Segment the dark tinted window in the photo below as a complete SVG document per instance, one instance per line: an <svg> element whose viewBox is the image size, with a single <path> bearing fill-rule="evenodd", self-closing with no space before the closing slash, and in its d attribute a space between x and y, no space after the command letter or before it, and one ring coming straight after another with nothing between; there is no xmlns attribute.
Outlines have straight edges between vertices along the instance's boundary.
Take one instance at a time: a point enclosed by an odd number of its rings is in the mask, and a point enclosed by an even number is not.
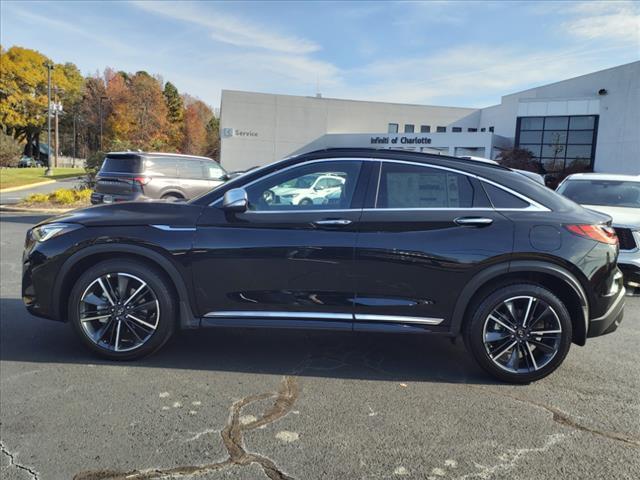
<svg viewBox="0 0 640 480"><path fill-rule="evenodd" d="M640 208L640 182L626 181L586 180L568 180L561 185L557 192L580 204L610 206Z"/></svg>
<svg viewBox="0 0 640 480"><path fill-rule="evenodd" d="M414 124L405 124L404 128L404 132L407 133L414 133L415 128Z"/></svg>
<svg viewBox="0 0 640 480"><path fill-rule="evenodd" d="M421 133L430 133L431 129L430 125L421 125L420 130Z"/></svg>
<svg viewBox="0 0 640 480"><path fill-rule="evenodd" d="M464 208L488 206L488 202L480 186L468 176L447 171L423 166L384 162L382 168L376 208Z"/></svg>
<svg viewBox="0 0 640 480"><path fill-rule="evenodd" d="M438 133L442 133L446 132L446 127L444 126L437 126L437 131Z"/></svg>
<svg viewBox="0 0 640 480"><path fill-rule="evenodd" d="M177 175L177 159L168 157L165 158L161 157L152 157L147 159L145 163L146 167L145 169L145 173L152 175L171 177L175 178Z"/></svg>
<svg viewBox="0 0 640 480"><path fill-rule="evenodd" d="M203 179L203 172L201 160L179 159L177 163L178 167L178 175L180 178L193 179Z"/></svg>
<svg viewBox="0 0 640 480"><path fill-rule="evenodd" d="M483 182L483 186L489 197L495 209L514 208L525 208L529 206L529 203L489 183Z"/></svg>
<svg viewBox="0 0 640 480"><path fill-rule="evenodd" d="M452 132L456 132L457 133L462 132L462 128L460 127L452 127Z"/></svg>
<svg viewBox="0 0 640 480"><path fill-rule="evenodd" d="M388 126L388 133L398 133L398 124L396 123L389 123Z"/></svg>
<svg viewBox="0 0 640 480"><path fill-rule="evenodd" d="M142 161L140 157L136 156L110 157L108 155L104 160L101 170L104 172L117 173L141 173L142 167Z"/></svg>

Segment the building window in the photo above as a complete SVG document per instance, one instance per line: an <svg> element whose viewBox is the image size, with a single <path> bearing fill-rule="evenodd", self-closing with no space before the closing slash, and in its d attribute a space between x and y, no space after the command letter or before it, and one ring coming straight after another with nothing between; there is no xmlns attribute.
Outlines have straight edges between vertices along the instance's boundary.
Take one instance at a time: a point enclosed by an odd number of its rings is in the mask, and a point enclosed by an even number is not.
<svg viewBox="0 0 640 480"><path fill-rule="evenodd" d="M523 117L517 118L516 135L516 147L530 151L536 161L540 162L542 171L562 177L568 174L593 170L593 165L598 123L598 115L582 115L580 116Z"/></svg>
<svg viewBox="0 0 640 480"><path fill-rule="evenodd" d="M388 133L398 133L398 124L396 123L389 123L388 126Z"/></svg>
<svg viewBox="0 0 640 480"><path fill-rule="evenodd" d="M476 128L469 127L467 130L469 132L476 132L479 130Z"/></svg>
<svg viewBox="0 0 640 480"><path fill-rule="evenodd" d="M482 132L486 132L486 128L483 127L479 130Z"/></svg>
<svg viewBox="0 0 640 480"><path fill-rule="evenodd" d="M444 126L437 126L437 131L438 133L442 133L446 132L446 127Z"/></svg>
<svg viewBox="0 0 640 480"><path fill-rule="evenodd" d="M414 124L405 124L404 127L404 133L414 133L415 128Z"/></svg>
<svg viewBox="0 0 640 480"><path fill-rule="evenodd" d="M488 131L493 133L494 131L494 126L490 126L488 130Z"/></svg>
<svg viewBox="0 0 640 480"><path fill-rule="evenodd" d="M430 133L431 129L430 125L421 125L420 130L421 133Z"/></svg>
<svg viewBox="0 0 640 480"><path fill-rule="evenodd" d="M452 132L462 132L462 128L460 127L452 127Z"/></svg>

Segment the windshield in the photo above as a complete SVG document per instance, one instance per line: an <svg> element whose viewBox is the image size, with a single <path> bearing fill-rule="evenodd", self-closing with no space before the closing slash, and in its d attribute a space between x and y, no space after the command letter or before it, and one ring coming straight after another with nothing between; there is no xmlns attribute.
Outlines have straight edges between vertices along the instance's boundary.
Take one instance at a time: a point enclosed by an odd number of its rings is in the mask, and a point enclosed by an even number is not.
<svg viewBox="0 0 640 480"><path fill-rule="evenodd" d="M558 190L559 193L580 204L621 207L640 208L640 181L587 180L568 180Z"/></svg>

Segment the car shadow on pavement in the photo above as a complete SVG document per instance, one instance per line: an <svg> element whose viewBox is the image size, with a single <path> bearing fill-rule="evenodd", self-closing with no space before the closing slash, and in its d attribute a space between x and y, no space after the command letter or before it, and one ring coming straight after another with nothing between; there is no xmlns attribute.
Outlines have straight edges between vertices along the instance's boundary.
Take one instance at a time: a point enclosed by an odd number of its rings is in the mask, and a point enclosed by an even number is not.
<svg viewBox="0 0 640 480"><path fill-rule="evenodd" d="M135 361L119 363L130 367L222 371L392 381L419 381L457 383L492 384L496 383L478 367L459 341L455 344L445 337L394 334L325 332L290 330L220 329L181 330L160 351L149 357ZM0 301L2 317L0 347L0 360L42 363L113 364L94 355L84 347L68 325L31 316L25 310L20 299L3 297Z"/></svg>

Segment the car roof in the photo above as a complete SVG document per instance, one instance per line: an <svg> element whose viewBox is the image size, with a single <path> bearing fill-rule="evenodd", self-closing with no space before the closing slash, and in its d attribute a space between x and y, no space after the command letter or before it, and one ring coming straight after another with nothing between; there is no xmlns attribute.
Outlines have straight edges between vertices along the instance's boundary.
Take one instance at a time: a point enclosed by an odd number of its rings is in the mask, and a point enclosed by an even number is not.
<svg viewBox="0 0 640 480"><path fill-rule="evenodd" d="M187 154L183 154L166 152L154 152L132 151L121 151L119 152L108 152L105 156L128 156L151 157L165 157L170 156L168 157L190 158L211 161L216 161L208 157Z"/></svg>
<svg viewBox="0 0 640 480"><path fill-rule="evenodd" d="M396 149L352 148L328 148L310 152L306 152L302 154L290 157L285 160L302 159L346 157L355 158L373 158L401 160L445 166L452 168L474 169L477 167L484 171L487 169L507 171L511 169L502 166L497 163L492 163L445 155Z"/></svg>
<svg viewBox="0 0 640 480"><path fill-rule="evenodd" d="M566 177L564 181L575 180L593 180L616 181L640 181L640 175L609 174L605 173L575 173L577 174L572 174Z"/></svg>

